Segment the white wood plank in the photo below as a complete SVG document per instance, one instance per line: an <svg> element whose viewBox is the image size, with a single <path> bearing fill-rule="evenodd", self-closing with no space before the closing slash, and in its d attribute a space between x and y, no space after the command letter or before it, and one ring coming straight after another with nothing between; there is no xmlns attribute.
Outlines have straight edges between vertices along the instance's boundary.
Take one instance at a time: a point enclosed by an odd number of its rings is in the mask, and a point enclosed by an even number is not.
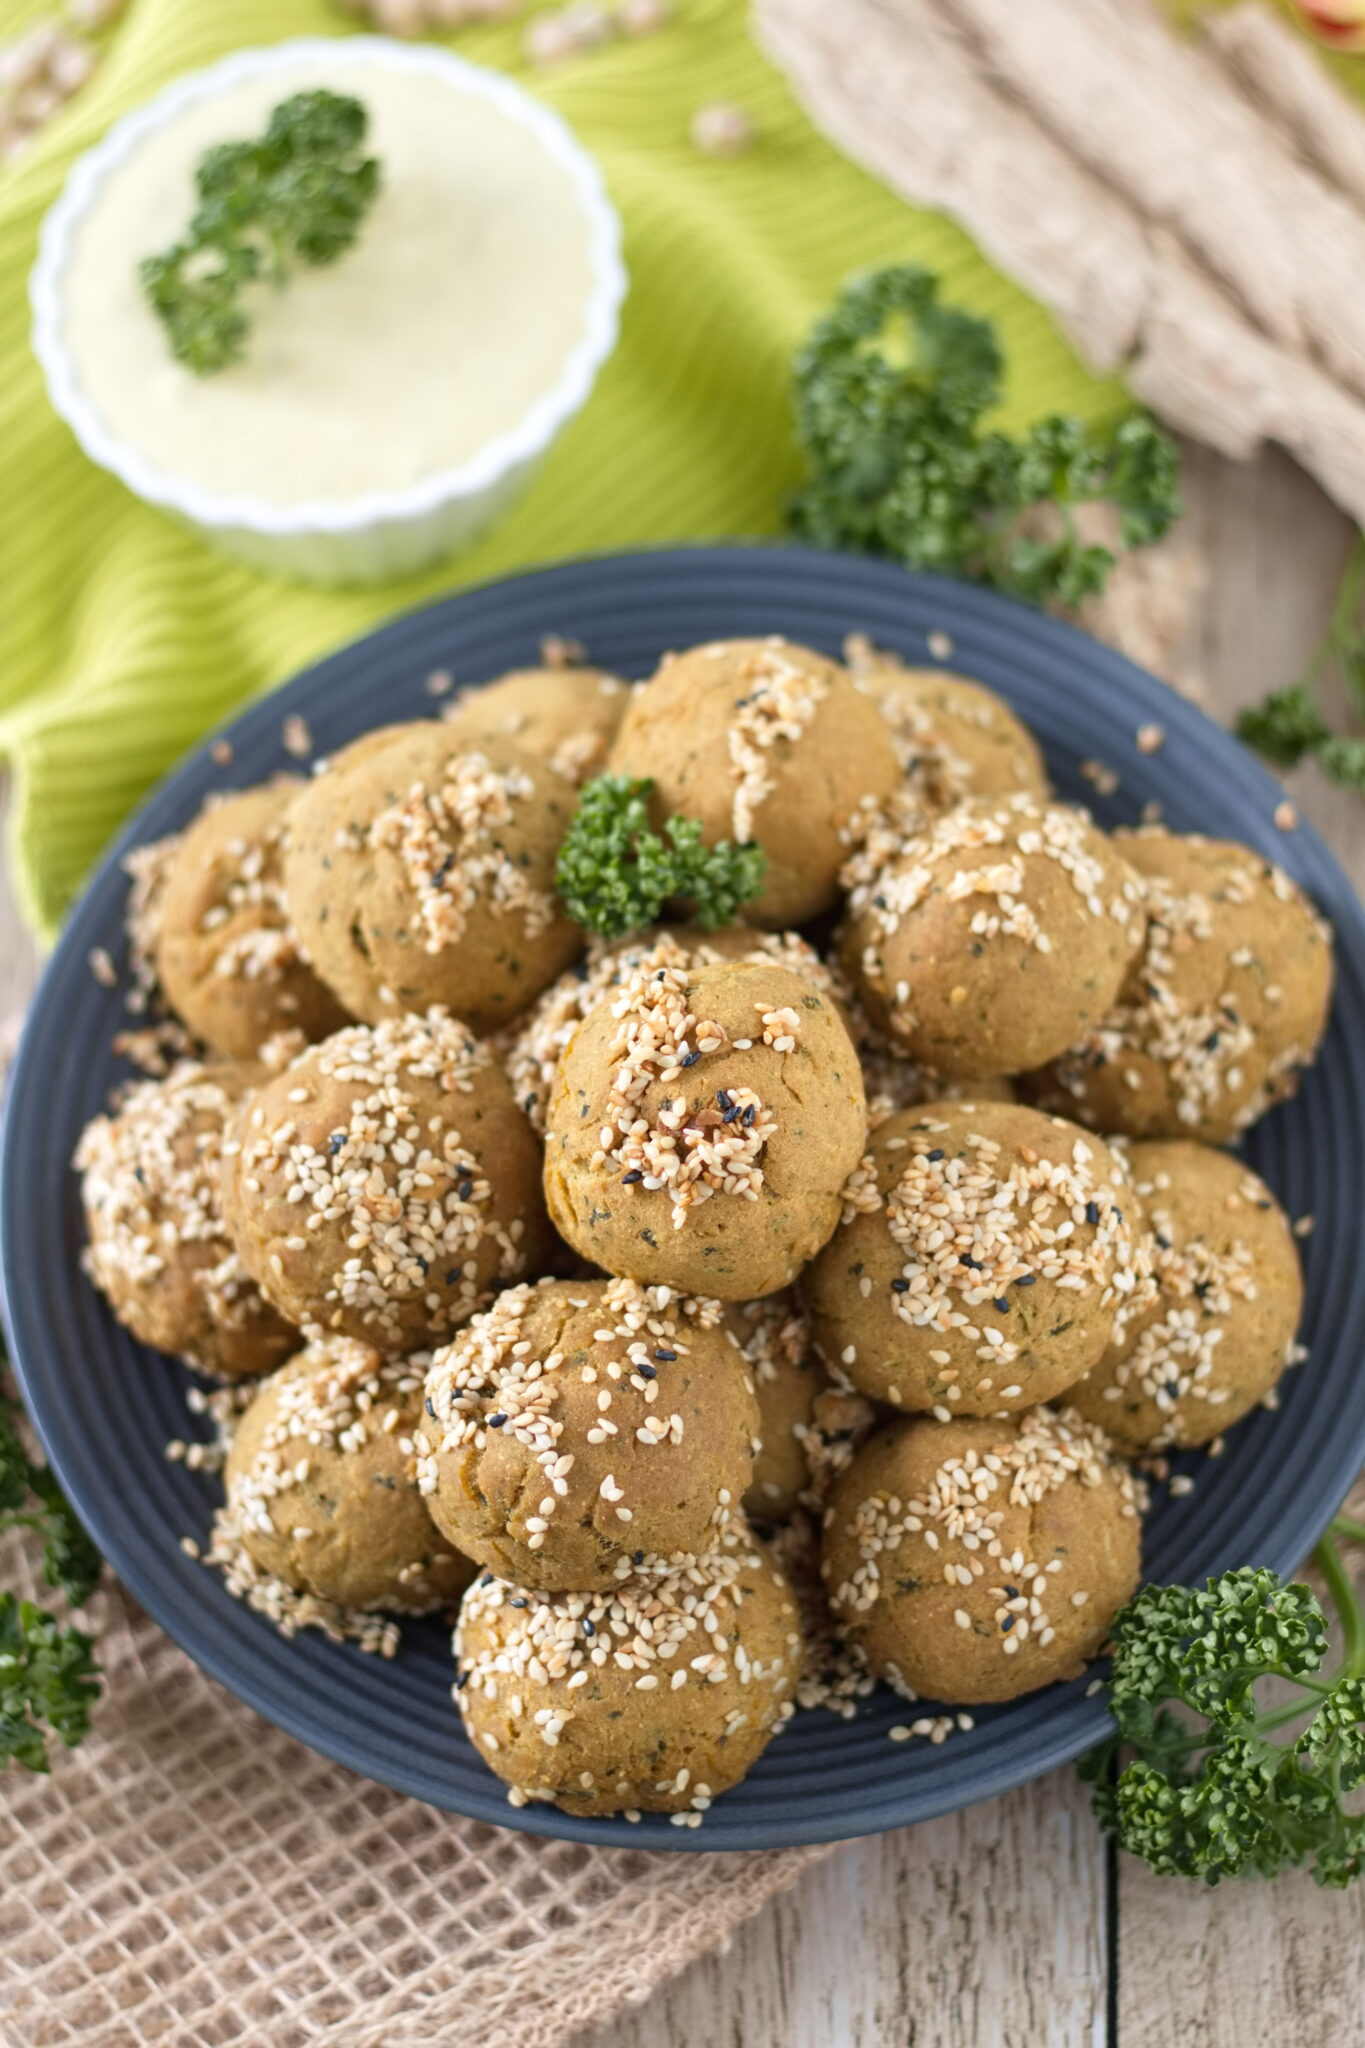
<svg viewBox="0 0 1365 2048"><path fill-rule="evenodd" d="M1067 1770L1004 1798L922 1826L841 1848L738 1932L728 1950L702 1958L640 2009L576 2039L575 2048L892 2048L1100 2048L1106 2028L1105 1863L1078 1781Z"/></svg>

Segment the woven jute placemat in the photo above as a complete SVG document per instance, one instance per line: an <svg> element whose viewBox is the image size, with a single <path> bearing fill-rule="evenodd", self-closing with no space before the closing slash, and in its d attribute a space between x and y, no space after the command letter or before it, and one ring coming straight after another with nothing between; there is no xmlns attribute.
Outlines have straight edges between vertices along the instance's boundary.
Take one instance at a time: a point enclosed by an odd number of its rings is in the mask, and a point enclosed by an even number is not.
<svg viewBox="0 0 1365 2048"><path fill-rule="evenodd" d="M117 1585L107 1587L91 1607L107 1686L90 1735L76 1752L56 1751L50 1777L6 1772L0 1816L0 2028L7 2048L230 2048L455 2048L549 2048L649 1991L728 1934L824 1851L677 1855L584 1847L464 1821L365 1781L283 1735L202 1674ZM33 1576L19 1539L0 1543L0 1584L28 1589Z"/></svg>

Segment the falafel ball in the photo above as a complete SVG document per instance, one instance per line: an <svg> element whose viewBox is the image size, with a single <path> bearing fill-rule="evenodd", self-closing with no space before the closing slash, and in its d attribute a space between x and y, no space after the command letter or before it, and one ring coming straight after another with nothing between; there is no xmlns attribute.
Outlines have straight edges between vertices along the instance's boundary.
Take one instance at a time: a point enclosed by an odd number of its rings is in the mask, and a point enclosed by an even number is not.
<svg viewBox="0 0 1365 2048"><path fill-rule="evenodd" d="M636 969L618 994L605 996L576 1030L562 1058L548 1113L544 1182L551 1219L573 1249L611 1273L728 1300L754 1299L788 1284L832 1232L840 1214L841 1188L862 1155L866 1107L856 1053L830 999L788 969L735 962L696 968Z"/></svg>
<svg viewBox="0 0 1365 2048"><path fill-rule="evenodd" d="M89 1238L82 1265L121 1323L143 1344L180 1356L201 1370L234 1378L269 1373L299 1345L298 1333L269 1304L232 1245L222 1212L219 1174L225 1127L261 1070L236 1063L186 1062L177 1065L166 1078L142 1080L128 1089L116 1111L88 1123L75 1153Z"/></svg>
<svg viewBox="0 0 1365 2048"><path fill-rule="evenodd" d="M1143 1139L1191 1137L1213 1144L1229 1142L1277 1102L1294 1093L1302 1073L1315 1057L1327 1024L1334 978L1332 932L1305 895L1280 868L1243 845L1149 828L1114 833L1114 845L1139 876L1144 892L1145 941L1113 1003L1029 1084L1034 1097L1102 1130Z"/></svg>
<svg viewBox="0 0 1365 2048"><path fill-rule="evenodd" d="M1120 1451L1129 1455L1206 1444L1262 1401L1290 1361L1303 1304L1303 1281L1296 1243L1288 1218L1263 1182L1235 1157L1188 1140L1135 1144L1128 1152L1129 1169L1153 1234L1157 1298L1133 1317L1118 1340L1068 1397L1079 1413L1108 1431Z"/></svg>
<svg viewBox="0 0 1365 2048"><path fill-rule="evenodd" d="M263 1384L235 1426L225 1466L226 1509L249 1556L259 1569L295 1589L349 1610L427 1613L453 1604L473 1576L473 1565L450 1547L432 1523L417 1483L413 1432L421 1417L425 1358L387 1359L352 1339L332 1337L312 1343Z"/></svg>
<svg viewBox="0 0 1365 2048"><path fill-rule="evenodd" d="M982 684L946 669L909 667L894 656L853 642L845 650L855 685L876 703L893 734L901 758L905 784L927 811L945 810L968 796L990 797L1024 791L1045 800L1051 790L1042 754L1032 733L999 695Z"/></svg>
<svg viewBox="0 0 1365 2048"><path fill-rule="evenodd" d="M757 842L768 859L762 892L744 908L750 922L773 929L797 925L830 909L837 899L839 869L868 812L891 794L899 779L899 764L889 730L873 702L858 691L837 662L775 636L713 643L665 658L654 677L633 694L610 758L612 774L653 780L651 803L657 825L674 812L702 821L704 844Z"/></svg>
<svg viewBox="0 0 1365 2048"><path fill-rule="evenodd" d="M443 715L444 724L475 748L504 737L548 764L575 788L602 772L629 699L630 684L600 669L583 665L514 670L487 684L464 691Z"/></svg>
<svg viewBox="0 0 1365 2048"><path fill-rule="evenodd" d="M835 1615L876 1674L924 1699L965 1704L999 1702L1078 1675L1103 1646L1114 1617L1139 1584L1140 1527L1132 1480L1099 1431L1069 1411L1038 1409L1006 1419L894 1420L865 1444L834 1489L825 1519L822 1572Z"/></svg>
<svg viewBox="0 0 1365 2048"><path fill-rule="evenodd" d="M475 748L440 722L424 721L391 730L380 743L371 735L340 753L307 784L290 815L285 862L285 890L294 926L310 963L350 1014L367 1022L439 1003L483 1033L514 1018L577 955L583 939L554 894L557 851L574 811L574 790L547 765L506 738L490 738Z"/></svg>
<svg viewBox="0 0 1365 2048"><path fill-rule="evenodd" d="M868 1104L869 1127L875 1130L885 1119L903 1109L944 1100L1011 1103L1018 1099L1013 1081L1007 1077L960 1077L948 1081L917 1065L874 1035L859 1043L859 1054Z"/></svg>
<svg viewBox="0 0 1365 2048"><path fill-rule="evenodd" d="M754 964L776 963L800 975L832 999L844 1016L843 985L806 940L796 933L771 933L736 924L710 933L695 925L664 926L618 941L594 940L585 959L559 977L521 1020L492 1040L494 1052L503 1060L517 1098L538 1131L544 1132L547 1107L563 1054L579 1024L608 992L621 988L637 969L689 968L739 959Z"/></svg>
<svg viewBox="0 0 1365 2048"><path fill-rule="evenodd" d="M741 1780L791 1712L802 1659L802 1638L794 1595L764 1546L739 1522L705 1555L621 1580L608 1591L542 1593L483 1576L465 1594L455 1635L458 1699L467 1733L483 1760L509 1785L514 1806L540 1799L579 1815L648 1810L675 1812L696 1826L714 1798Z"/></svg>
<svg viewBox="0 0 1365 2048"><path fill-rule="evenodd" d="M719 1303L675 1298L667 1288L646 1289L629 1280L545 1281L504 1291L465 1331L433 1357L427 1381L421 1482L432 1517L452 1542L498 1575L537 1588L605 1589L646 1557L668 1557L707 1549L735 1512L752 1474L760 1414L753 1384L737 1345L722 1326Z"/></svg>
<svg viewBox="0 0 1365 2048"><path fill-rule="evenodd" d="M153 965L170 1006L197 1039L225 1057L250 1058L269 1037L284 1029L299 1029L309 1041L321 1038L348 1022L342 1006L302 959L291 925L283 885L283 848L291 809L302 784L284 777L263 785L211 798L168 854L154 906Z"/></svg>
<svg viewBox="0 0 1365 2048"><path fill-rule="evenodd" d="M237 1250L269 1300L299 1325L361 1339L388 1351L443 1337L485 1304L493 1288L541 1267L553 1246L540 1195L540 1149L500 1067L465 1026L435 1008L424 1017L403 1015L372 1026L355 1025L308 1049L243 1103L223 1149L223 1210Z"/></svg>
<svg viewBox="0 0 1365 2048"><path fill-rule="evenodd" d="M996 1415L1052 1399L1086 1375L1152 1287L1139 1207L1121 1161L1094 1135L1065 1120L1012 1104L946 1102L902 1111L886 1119L871 1136L866 1169L850 1188L842 1223L803 1276L802 1289L819 1353L870 1399L937 1414Z"/></svg>
<svg viewBox="0 0 1365 2048"><path fill-rule="evenodd" d="M1021 795L966 801L903 838L896 831L872 837L847 870L852 892L840 939L841 960L874 1024L910 1057L946 1077L1019 1073L1073 1044L1111 1005L1142 935L1139 881L1105 836L1078 810Z"/></svg>

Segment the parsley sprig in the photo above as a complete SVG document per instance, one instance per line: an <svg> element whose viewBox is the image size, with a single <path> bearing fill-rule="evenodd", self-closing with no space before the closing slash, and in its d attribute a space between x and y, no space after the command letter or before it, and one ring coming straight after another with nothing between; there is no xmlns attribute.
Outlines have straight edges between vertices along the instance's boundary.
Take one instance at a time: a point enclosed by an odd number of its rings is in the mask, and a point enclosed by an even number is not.
<svg viewBox="0 0 1365 2048"><path fill-rule="evenodd" d="M1111 550L1080 538L1073 509L1084 502L1108 499L1119 511L1123 546L1141 546L1163 535L1180 509L1176 449L1145 410L1128 413L1108 437L1098 438L1076 417L1044 417L1017 441L980 424L999 399L1004 363L991 323L938 303L938 278L918 266L894 266L865 275L846 287L831 312L817 322L794 360L796 431L810 474L788 508L794 531L817 544L887 556L907 564L985 582L1037 603L1076 604L1102 590L1115 560ZM1024 515L1037 506L1052 508L1056 532L1032 532Z"/></svg>
<svg viewBox="0 0 1365 2048"><path fill-rule="evenodd" d="M669 902L683 902L701 924L710 930L733 922L742 903L759 894L767 862L762 850L755 844L703 846L701 822L676 815L666 819L661 836L650 827L648 801L653 781L605 775L586 783L558 856L557 888L571 918L588 930L613 939L655 923Z"/></svg>
<svg viewBox="0 0 1365 2048"><path fill-rule="evenodd" d="M1318 1884L1343 1888L1365 1869L1365 1815L1347 1810L1347 1797L1365 1781L1365 1607L1330 1536L1315 1552L1341 1626L1344 1653L1329 1678L1320 1676L1328 1645L1327 1620L1311 1589L1259 1568L1231 1571L1196 1588L1147 1586L1117 1617L1109 1698L1116 1725L1114 1734L1080 1763L1099 1819L1121 1844L1160 1873L1196 1877L1211 1885L1226 1876L1271 1876L1288 1867L1309 1867ZM1293 1683L1295 1696L1273 1707L1260 1707L1256 1687L1270 1676ZM1365 1541L1365 1525L1338 1517L1332 1535ZM1306 1725L1288 1742L1271 1738L1307 1717Z"/></svg>
<svg viewBox="0 0 1365 2048"><path fill-rule="evenodd" d="M329 265L351 246L381 185L379 161L361 154L369 119L360 102L322 89L296 94L273 109L264 136L256 141L220 144L204 153L194 175L199 202L183 239L138 265L147 301L165 326L172 353L198 376L217 372L244 356L251 320L241 298L245 287L258 281L286 282L292 265Z"/></svg>
<svg viewBox="0 0 1365 2048"><path fill-rule="evenodd" d="M1365 537L1358 537L1349 557L1326 630L1300 676L1240 715L1237 727L1240 736L1278 766L1291 768L1307 757L1315 758L1329 778L1348 787L1365 790L1365 737L1337 735L1327 723L1318 705L1317 685L1335 669L1356 712L1365 718L1365 630L1358 618L1365 581Z"/></svg>
<svg viewBox="0 0 1365 2048"><path fill-rule="evenodd" d="M100 1686L90 1635L75 1627L62 1627L54 1614L7 1591L0 1593L0 1766L12 1761L36 1772L49 1768L48 1740L53 1737L70 1747L78 1744L86 1733ZM85 1605L97 1586L102 1563L49 1469L30 1459L15 1425L17 1405L0 1394L0 1531L17 1527L38 1530L44 1538L43 1575L75 1608Z"/></svg>

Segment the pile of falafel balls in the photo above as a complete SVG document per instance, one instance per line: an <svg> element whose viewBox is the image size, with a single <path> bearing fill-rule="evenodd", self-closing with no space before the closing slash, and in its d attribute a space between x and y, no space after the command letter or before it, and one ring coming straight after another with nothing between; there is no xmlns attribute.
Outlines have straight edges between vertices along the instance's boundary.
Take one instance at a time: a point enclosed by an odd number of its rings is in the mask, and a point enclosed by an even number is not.
<svg viewBox="0 0 1365 2048"><path fill-rule="evenodd" d="M844 665L777 638L695 647L634 688L586 666L516 672L423 720L374 730L299 778L224 795L138 862L133 944L197 1056L132 1085L80 1142L90 1275L137 1338L218 1377L226 1497L206 1559L286 1630L311 1622L391 1650L398 1616L458 1610L455 1692L470 1738L517 1804L546 1799L575 1814L661 1809L694 1826L839 1659L838 1706L877 1680L953 1707L1007 1699L1081 1670L1138 1584L1142 1469L1168 1449L1207 1444L1267 1396L1294 1351L1302 1288L1294 1234L1272 1194L1225 1146L1292 1087L1323 1035L1333 979L1329 931L1289 878L1249 849L1149 827L1109 834L1051 796L1036 744L1004 702L979 685L850 644ZM555 861L584 779L603 771L652 779L656 814L700 818L707 843L757 841L768 864L744 924L709 933L685 921L590 945L555 895Z"/></svg>

